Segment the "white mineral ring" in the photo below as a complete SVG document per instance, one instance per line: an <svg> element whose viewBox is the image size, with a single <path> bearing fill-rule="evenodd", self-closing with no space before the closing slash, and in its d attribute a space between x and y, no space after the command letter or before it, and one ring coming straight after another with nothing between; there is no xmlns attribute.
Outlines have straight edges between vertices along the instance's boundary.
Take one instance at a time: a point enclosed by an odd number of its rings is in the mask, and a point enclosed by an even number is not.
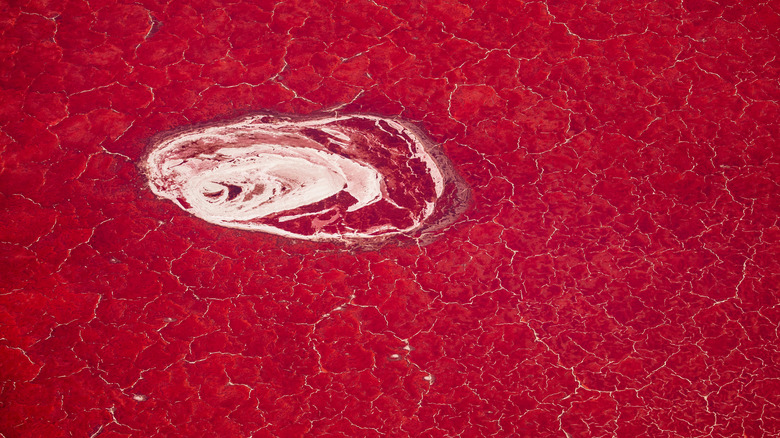
<svg viewBox="0 0 780 438"><path fill-rule="evenodd" d="M470 192L448 160L417 128L400 120L368 115L326 115L315 117L298 117L261 114L227 122L198 127L165 135L153 144L143 164L151 189L156 195L170 200L186 211L208 222L226 227L257 231L299 239L356 242L380 241L395 237L419 238L452 223L466 207Z"/></svg>

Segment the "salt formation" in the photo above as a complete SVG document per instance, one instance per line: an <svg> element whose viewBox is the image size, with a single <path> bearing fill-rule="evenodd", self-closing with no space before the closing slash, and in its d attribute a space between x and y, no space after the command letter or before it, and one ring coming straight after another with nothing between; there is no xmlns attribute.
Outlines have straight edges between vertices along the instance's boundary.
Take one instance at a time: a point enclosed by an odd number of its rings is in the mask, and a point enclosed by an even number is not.
<svg viewBox="0 0 780 438"><path fill-rule="evenodd" d="M465 207L469 190L458 177L450 162L417 128L400 120L367 115L331 115L301 118L257 114L235 121L199 127L165 136L155 143L148 154L144 165L151 189L156 195L170 200L186 211L208 222L227 227L264 232L297 239L361 242L384 240L394 237L418 238L451 223Z"/></svg>

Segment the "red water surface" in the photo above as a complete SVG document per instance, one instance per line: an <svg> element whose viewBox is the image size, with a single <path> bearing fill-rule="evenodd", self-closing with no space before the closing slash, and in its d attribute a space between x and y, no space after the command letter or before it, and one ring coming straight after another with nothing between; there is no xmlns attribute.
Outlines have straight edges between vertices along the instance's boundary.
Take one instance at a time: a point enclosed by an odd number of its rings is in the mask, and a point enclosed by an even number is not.
<svg viewBox="0 0 780 438"><path fill-rule="evenodd" d="M154 2L10 0L0 6L0 429L4 437L766 437L780 434L778 328L779 241L780 9L777 1L470 1L212 1ZM194 124L225 120L258 111L303 115L334 109L406 119L424 130L446 153L473 193L465 215L425 246L396 243L357 252L334 244L291 240L210 225L150 193L138 164L154 135Z"/></svg>

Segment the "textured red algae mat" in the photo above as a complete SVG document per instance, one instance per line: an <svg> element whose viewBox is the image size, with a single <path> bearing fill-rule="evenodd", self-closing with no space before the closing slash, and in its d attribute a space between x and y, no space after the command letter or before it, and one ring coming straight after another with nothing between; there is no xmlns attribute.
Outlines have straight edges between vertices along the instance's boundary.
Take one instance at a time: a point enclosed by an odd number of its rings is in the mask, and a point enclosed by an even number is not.
<svg viewBox="0 0 780 438"><path fill-rule="evenodd" d="M390 240L419 237L453 223L468 205L469 189L453 169L451 163L420 130L402 121L367 115L342 115L334 114L302 118L261 114L166 135L154 143L142 164L153 192L176 203L179 207L208 222L227 227L262 232L305 240L330 241L377 246Z"/></svg>
<svg viewBox="0 0 780 438"><path fill-rule="evenodd" d="M773 2L674 1L464 2L339 1L295 2L186 1L72 2L6 2L0 11L0 365L0 434L9 437L383 437L759 437L780 435L778 400L779 168L778 9ZM350 251L331 241L308 241L214 225L155 195L137 164L147 156L148 139L161 132L238 118L258 111L316 117L321 111L378 115L422 128L472 190L471 207L426 245L405 244ZM205 185L215 197L231 195Z"/></svg>

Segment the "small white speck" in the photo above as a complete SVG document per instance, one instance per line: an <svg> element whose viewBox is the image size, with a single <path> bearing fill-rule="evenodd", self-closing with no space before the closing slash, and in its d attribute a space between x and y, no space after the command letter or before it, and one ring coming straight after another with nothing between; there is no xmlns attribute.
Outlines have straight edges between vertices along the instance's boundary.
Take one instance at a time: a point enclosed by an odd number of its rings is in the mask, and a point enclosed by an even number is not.
<svg viewBox="0 0 780 438"><path fill-rule="evenodd" d="M424 376L423 379L430 382L431 381L433 380L433 376L429 374L429 375Z"/></svg>
<svg viewBox="0 0 780 438"><path fill-rule="evenodd" d="M138 395L134 395L133 398L135 401L142 402L147 400L149 398L145 395L137 394Z"/></svg>
<svg viewBox="0 0 780 438"><path fill-rule="evenodd" d="M390 359L396 360L400 358L400 355L398 354L392 354L391 356L390 354Z"/></svg>

